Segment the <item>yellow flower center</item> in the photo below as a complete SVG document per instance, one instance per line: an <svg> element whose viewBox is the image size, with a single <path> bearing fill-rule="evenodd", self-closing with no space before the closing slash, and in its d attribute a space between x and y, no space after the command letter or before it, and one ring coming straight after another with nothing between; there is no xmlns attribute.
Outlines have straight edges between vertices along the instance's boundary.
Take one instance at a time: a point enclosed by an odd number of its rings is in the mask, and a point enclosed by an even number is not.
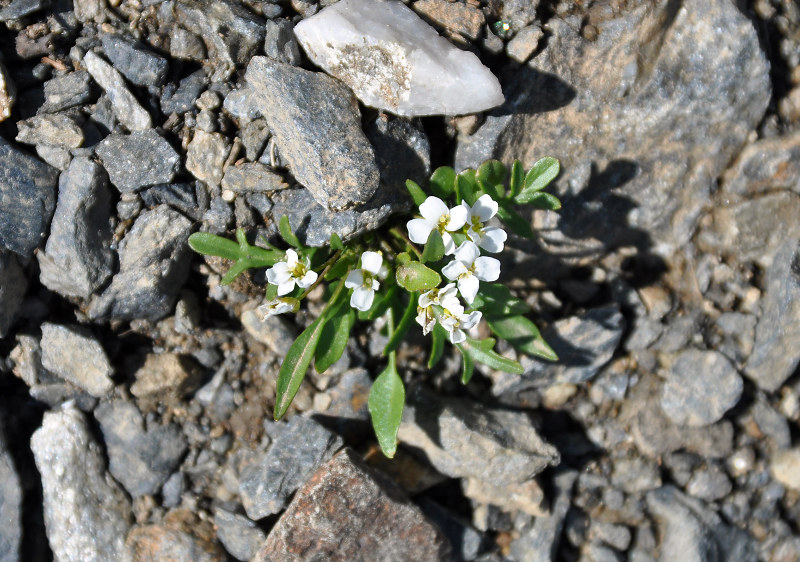
<svg viewBox="0 0 800 562"><path fill-rule="evenodd" d="M298 279L302 279L306 274L308 270L307 266L302 262L298 260L296 264L291 268L289 270L293 277Z"/></svg>

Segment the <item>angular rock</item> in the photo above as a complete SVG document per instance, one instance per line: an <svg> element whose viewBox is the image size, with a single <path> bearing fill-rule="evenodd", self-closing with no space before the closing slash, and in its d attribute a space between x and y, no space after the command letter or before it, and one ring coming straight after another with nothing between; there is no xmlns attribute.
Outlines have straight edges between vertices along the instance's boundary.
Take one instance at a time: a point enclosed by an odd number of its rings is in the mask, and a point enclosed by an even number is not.
<svg viewBox="0 0 800 562"><path fill-rule="evenodd" d="M139 399L155 400L160 403L168 403L179 400L185 395L197 389L202 382L202 372L197 365L190 357L173 353L164 352L148 354L142 367L137 370L134 376L135 380L130 389L132 394Z"/></svg>
<svg viewBox="0 0 800 562"><path fill-rule="evenodd" d="M23 492L13 459L7 449L2 426L0 426L0 519L3 523L0 527L0 560L10 562L21 559L20 548L23 530L22 525L22 506Z"/></svg>
<svg viewBox="0 0 800 562"><path fill-rule="evenodd" d="M97 146L96 151L109 175L112 184L122 193L133 192L146 186L171 182L180 167L180 157L168 142L153 129L129 134L113 134L108 136Z"/></svg>
<svg viewBox="0 0 800 562"><path fill-rule="evenodd" d="M16 89L7 70L4 65L0 62L0 123L11 116L11 109L16 100Z"/></svg>
<svg viewBox="0 0 800 562"><path fill-rule="evenodd" d="M450 2L446 0L419 0L413 3L413 9L427 19L442 27L450 34L459 34L473 41L478 38L482 30L485 20L483 13L479 8L466 3L456 2Z"/></svg>
<svg viewBox="0 0 800 562"><path fill-rule="evenodd" d="M256 57L251 60L246 73L249 94L254 97L273 134L282 157L288 164L295 178L311 191L319 204L331 210L340 210L366 203L378 188L379 174L373 150L361 129L360 114L349 90L340 83L324 74L311 72L273 61L265 57Z"/></svg>
<svg viewBox="0 0 800 562"><path fill-rule="evenodd" d="M215 539L213 528L209 521L201 520L187 510L177 509L166 514L162 523L152 525L136 526L131 529L126 541L127 551L134 562L142 562L158 560L191 561L196 562L223 562L227 559L223 550Z"/></svg>
<svg viewBox="0 0 800 562"><path fill-rule="evenodd" d="M252 521L245 516L227 511L223 509L217 509L214 513L214 520L217 530L217 536L224 547L234 558L245 562L251 560L263 545L266 539L266 534Z"/></svg>
<svg viewBox="0 0 800 562"><path fill-rule="evenodd" d="M722 185L722 192L729 195L748 196L779 189L791 190L800 193L800 131L784 135L760 140L745 147L741 152L732 166L724 172Z"/></svg>
<svg viewBox="0 0 800 562"><path fill-rule="evenodd" d="M439 472L455 478L472 477L497 487L523 483L549 466L558 464L560 458L557 450L541 438L525 413L489 408L467 400L446 398L432 395L418 387L409 395L398 435L400 442L428 460Z"/></svg>
<svg viewBox="0 0 800 562"><path fill-rule="evenodd" d="M659 549L660 553L660 560L757 560L754 540L744 531L724 523L718 514L704 506L700 501L686 496L670 485L646 494L646 502L649 511L659 523L661 540Z"/></svg>
<svg viewBox="0 0 800 562"><path fill-rule="evenodd" d="M277 61L288 64L298 66L302 60L299 45L293 31L294 26L291 20L282 18L275 20L268 20L266 24L264 48L264 53L269 57Z"/></svg>
<svg viewBox="0 0 800 562"><path fill-rule="evenodd" d="M312 419L296 415L275 440L267 452L254 459L243 471L240 477L239 491L242 503L248 516L255 521L281 511L288 502L289 496L309 479L321 464L330 459L343 445L342 440Z"/></svg>
<svg viewBox="0 0 800 562"><path fill-rule="evenodd" d="M255 310L247 310L242 313L240 319L243 326L249 335L258 341L266 345L275 353L283 358L297 336L297 330L292 323L283 317L274 315L265 318Z"/></svg>
<svg viewBox="0 0 800 562"><path fill-rule="evenodd" d="M719 421L728 410L738 403L743 391L743 382L741 377L727 358L716 351L686 350L677 356L671 366L661 393L661 407L670 419L676 424L694 426L706 426Z"/></svg>
<svg viewBox="0 0 800 562"><path fill-rule="evenodd" d="M410 179L424 186L430 174L430 142L425 132L419 124L400 118L389 119L386 115L380 115L366 131L367 136L373 147L380 174L382 187L405 194L405 182Z"/></svg>
<svg viewBox="0 0 800 562"><path fill-rule="evenodd" d="M9 252L0 250L0 338L6 337L22 304L27 286L27 277L18 262L15 255Z"/></svg>
<svg viewBox="0 0 800 562"><path fill-rule="evenodd" d="M178 22L190 31L200 36L206 45L212 70L210 78L212 82L223 82L229 78L237 66L246 64L261 46L264 42L265 28L263 20L247 10L244 5L227 0L180 0L175 7Z"/></svg>
<svg viewBox="0 0 800 562"><path fill-rule="evenodd" d="M114 371L104 350L99 342L86 330L78 327L45 323L41 325L42 333L41 343L42 353L42 364L44 368L96 397L106 396L114 387L111 377Z"/></svg>
<svg viewBox="0 0 800 562"><path fill-rule="evenodd" d="M140 192L142 203L149 208L154 208L160 205L165 204L195 220L199 220L202 216L206 209L207 203L202 201L202 195L198 198L198 191L205 191L205 188L194 183L178 183L174 184L159 184Z"/></svg>
<svg viewBox="0 0 800 562"><path fill-rule="evenodd" d="M141 214L119 245L119 271L113 278L109 287L91 303L88 313L92 319L109 318L127 320L138 318L157 320L169 314L188 275L190 255L187 241L193 225L187 218L166 206L162 205Z"/></svg>
<svg viewBox="0 0 800 562"><path fill-rule="evenodd" d="M0 136L0 247L13 251L25 259L31 256L33 251L41 242L47 229L55 207L56 193L57 170L18 150Z"/></svg>
<svg viewBox="0 0 800 562"><path fill-rule="evenodd" d="M473 136L460 138L455 168L475 167L491 157L509 163L518 157L526 168L545 155L560 159L563 171L557 185L565 207L576 212L545 218L540 231L552 250L565 254L608 253L608 249L627 244L653 246L659 254L667 256L690 239L700 212L708 204L710 187L759 123L770 100L769 68L752 23L732 2L721 1L681 6L670 0L620 10L620 16L596 22L597 37L583 38L579 20L550 18L547 46L534 62L508 77L507 101Z"/></svg>
<svg viewBox="0 0 800 562"><path fill-rule="evenodd" d="M102 0L74 0L74 5L75 15L78 20L82 22L89 22L93 21L98 23L102 23L106 19L106 15L105 11L107 7L106 3Z"/></svg>
<svg viewBox="0 0 800 562"><path fill-rule="evenodd" d="M509 57L522 64L526 62L537 48L539 42L544 35L544 33L539 25L531 25L522 29L510 40L506 46L506 53Z"/></svg>
<svg viewBox="0 0 800 562"><path fill-rule="evenodd" d="M18 132L16 141L27 144L41 144L64 148L78 148L84 143L84 135L79 119L77 115L66 113L52 113L39 115L17 122Z"/></svg>
<svg viewBox="0 0 800 562"><path fill-rule="evenodd" d="M152 122L149 113L142 107L128 88L121 74L107 62L90 50L85 56L83 60L87 70L94 80L106 93L110 101L113 112L118 121L130 131L144 131L152 128Z"/></svg>
<svg viewBox="0 0 800 562"><path fill-rule="evenodd" d="M31 437L31 449L41 477L44 503L44 517L49 544L56 560L121 560L125 558L124 540L130 526L131 505L126 495L106 471L102 450L95 441L84 417L77 409L69 408L45 413L41 426Z"/></svg>
<svg viewBox="0 0 800 562"><path fill-rule="evenodd" d="M247 162L234 166L230 166L226 169L221 182L223 189L229 189L235 192L269 192L287 188L288 184L284 180L283 176L273 171L269 167L257 162Z"/></svg>
<svg viewBox="0 0 800 562"><path fill-rule="evenodd" d="M48 2L45 0L12 0L12 2L0 10L0 22L6 22L12 20L18 20L47 6Z"/></svg>
<svg viewBox="0 0 800 562"><path fill-rule="evenodd" d="M537 481L533 479L520 484L513 484L506 486L492 485L475 478L467 478L462 487L464 495L478 503L493 505L508 513L520 511L529 515L538 517L547 514L548 510L545 504L545 498L543 490Z"/></svg>
<svg viewBox="0 0 800 562"><path fill-rule="evenodd" d="M317 471L298 492L287 510L269 534L266 543L254 558L254 562L265 562L271 560L325 560L333 562L377 560L415 560L438 561L450 560L450 547L440 530L428 521L417 507L409 501L398 487L366 466L356 453L349 449L345 449Z"/></svg>
<svg viewBox="0 0 800 562"><path fill-rule="evenodd" d="M78 157L73 160L69 168L60 176L58 200L45 250L37 255L40 266L40 280L46 287L63 295L87 298L111 276L114 258L110 249L112 234L110 222L111 204L111 192L108 186L108 176L101 166L84 157Z"/></svg>
<svg viewBox="0 0 800 562"><path fill-rule="evenodd" d="M460 517L426 497L415 499L423 513L443 532L454 551L453 560L477 560L480 551L485 549L488 542L487 538L479 531Z"/></svg>
<svg viewBox="0 0 800 562"><path fill-rule="evenodd" d="M93 413L100 424L103 435L109 460L109 470L116 480L122 484L132 497L156 494L178 466L188 446L180 428L174 425L159 426L148 431L144 430L144 418L135 405L129 402L115 401L100 404Z"/></svg>
<svg viewBox="0 0 800 562"><path fill-rule="evenodd" d="M92 97L91 86L91 77L87 71L79 70L53 78L44 83L45 103L41 106L40 111L50 113L81 105L90 101Z"/></svg>
<svg viewBox="0 0 800 562"><path fill-rule="evenodd" d="M179 27L175 27L171 35L170 46L170 54L172 58L201 62L205 59L207 55L205 46L201 38L195 34Z"/></svg>
<svg viewBox="0 0 800 562"><path fill-rule="evenodd" d="M440 115L457 115L484 111L504 102L499 82L471 52L462 51L450 44L410 9L399 2L374 2L366 0L343 0L300 22L295 28L295 34L311 60L350 87L361 101L367 105L405 116ZM482 14L476 10L476 17L481 18Z"/></svg>
<svg viewBox="0 0 800 562"><path fill-rule="evenodd" d="M181 114L191 110L194 106L195 102L207 85L208 81L204 70L201 69L180 80L177 86L172 82L168 83L163 89L162 96L160 102L162 112L167 115L174 113Z"/></svg>
<svg viewBox="0 0 800 562"><path fill-rule="evenodd" d="M230 144L225 136L220 133L209 133L200 129L196 129L193 137L187 148L186 169L199 180L214 186L219 185L223 177L223 166L230 151Z"/></svg>
<svg viewBox="0 0 800 562"><path fill-rule="evenodd" d="M104 53L116 69L123 74L128 81L139 86L162 86L166 79L168 68L168 63L167 59L157 54L144 44L127 35L103 33L101 37Z"/></svg>
<svg viewBox="0 0 800 562"><path fill-rule="evenodd" d="M797 321L800 316L800 245L797 240L786 240L776 254L774 260L766 275L766 287L762 300L753 351L744 367L744 374L764 390L771 392L777 390L796 370L800 361L798 354L788 351L800 349L800 325Z"/></svg>

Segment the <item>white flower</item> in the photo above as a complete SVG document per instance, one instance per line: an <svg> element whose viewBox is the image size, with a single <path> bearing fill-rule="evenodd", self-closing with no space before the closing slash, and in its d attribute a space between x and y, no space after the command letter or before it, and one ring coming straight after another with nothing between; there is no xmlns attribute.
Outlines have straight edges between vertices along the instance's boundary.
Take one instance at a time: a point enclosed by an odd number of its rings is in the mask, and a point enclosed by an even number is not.
<svg viewBox="0 0 800 562"><path fill-rule="evenodd" d="M445 310L440 321L442 326L448 331L451 343L456 344L464 342L466 338L465 330L472 329L480 320L483 314L479 311L473 311L467 314L462 312L457 314L452 311Z"/></svg>
<svg viewBox="0 0 800 562"><path fill-rule="evenodd" d="M416 321L422 326L424 335L427 335L434 327L436 320L432 306L435 305L440 306L446 310L455 311L459 313L463 313L463 308L457 298L457 290L455 284L451 283L441 288L434 288L420 295L418 302L417 314Z"/></svg>
<svg viewBox="0 0 800 562"><path fill-rule="evenodd" d="M293 249L286 250L286 261L279 262L267 271L267 278L269 283L278 285L277 295L282 296L291 292L294 288L295 284L304 289L310 287L317 279L317 273L309 269L309 263L299 260L298 255Z"/></svg>
<svg viewBox="0 0 800 562"><path fill-rule="evenodd" d="M468 227L467 234L468 238L480 247L489 252L496 253L503 250L507 235L503 229L496 227L491 227L483 226L498 212L498 204L488 194L484 194L471 206L462 200L462 205L466 208L468 217L466 223Z"/></svg>
<svg viewBox="0 0 800 562"><path fill-rule="evenodd" d="M287 297L272 300L257 307L257 312L261 314L262 320L266 320L269 316L279 315L288 312L296 311L299 305L298 299Z"/></svg>
<svg viewBox="0 0 800 562"><path fill-rule="evenodd" d="M478 248L472 241L464 241L455 252L454 260L442 269L442 273L450 280L458 280L458 290L468 304L472 303L478 291L480 281L492 282L498 279L500 271L500 262L494 258L481 256Z"/></svg>
<svg viewBox="0 0 800 562"><path fill-rule="evenodd" d="M369 310L372 305L374 298L374 291L378 289L380 284L376 277L380 277L381 272L386 270L382 268L383 262L383 258L379 253L371 251L362 252L361 261L362 268L351 271L348 275L345 281L345 287L354 289L350 301L350 305L357 310L365 311Z"/></svg>
<svg viewBox="0 0 800 562"><path fill-rule="evenodd" d="M441 234L444 244L446 254L452 254L455 250L455 244L449 232L453 232L462 228L467 221L467 209L461 205L448 209L447 205L438 197L430 196L420 205L421 218L410 220L407 224L410 241L419 244L425 244L431 232L435 229Z"/></svg>

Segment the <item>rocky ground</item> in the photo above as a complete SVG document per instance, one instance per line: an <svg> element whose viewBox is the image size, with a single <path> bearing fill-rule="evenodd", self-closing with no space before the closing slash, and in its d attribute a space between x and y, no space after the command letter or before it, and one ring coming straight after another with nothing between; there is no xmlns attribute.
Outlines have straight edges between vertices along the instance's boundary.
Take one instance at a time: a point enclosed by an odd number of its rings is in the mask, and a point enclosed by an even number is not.
<svg viewBox="0 0 800 562"><path fill-rule="evenodd" d="M310 62L293 33L294 25L332 2L326 0L0 0L0 418L0 560L587 560L762 560L786 562L800 559L800 5L789 0L588 0L572 2L541 0L415 0L409 4L454 45L474 53L500 80L507 101L489 113L452 117L399 118L361 105ZM399 366L410 390L396 460L383 459L372 436L365 404L370 381L380 369L380 333L364 328L328 375L308 374L286 422L271 422L276 372L290 342L319 306L294 318L261 319L253 312L265 290L263 271L220 286L227 263L191 254L186 240L193 231L274 236L276 218L287 214L309 244L358 234L406 207L401 184L409 177L421 180L436 166L474 167L489 157L531 164L543 155L560 158L563 170L553 189L564 201L561 213L528 213L541 238L533 242L511 238L502 269L513 291L533 306L536 320L562 359L554 365L519 356L527 371L519 377L484 369L464 388L456 355L431 374L423 367L421 335L399 350ZM347 167L324 168L340 142L348 142ZM350 123L346 139L332 137L327 118Z"/></svg>

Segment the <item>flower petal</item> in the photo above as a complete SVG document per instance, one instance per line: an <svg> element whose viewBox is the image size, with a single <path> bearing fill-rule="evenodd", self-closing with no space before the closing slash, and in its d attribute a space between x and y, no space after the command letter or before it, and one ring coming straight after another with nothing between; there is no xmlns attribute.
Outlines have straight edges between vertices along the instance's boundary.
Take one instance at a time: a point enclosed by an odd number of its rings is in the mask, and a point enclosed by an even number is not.
<svg viewBox="0 0 800 562"><path fill-rule="evenodd" d="M455 259L463 263L469 267L473 264L480 254L480 250L476 244L468 240L462 243L455 252Z"/></svg>
<svg viewBox="0 0 800 562"><path fill-rule="evenodd" d="M357 269L350 272L347 277L345 281L345 288L355 288L359 287L363 285L363 277L362 273L360 269Z"/></svg>
<svg viewBox="0 0 800 562"><path fill-rule="evenodd" d="M366 251L362 253L361 260L362 268L376 276L379 272L383 261L381 254L371 251Z"/></svg>
<svg viewBox="0 0 800 562"><path fill-rule="evenodd" d="M458 328L454 328L449 333L449 337L450 341L454 344L463 343L466 339L466 335L464 331Z"/></svg>
<svg viewBox="0 0 800 562"><path fill-rule="evenodd" d="M442 215L448 214L449 209L443 201L437 197L433 196L429 196L419 207L421 215L430 222L437 223Z"/></svg>
<svg viewBox="0 0 800 562"><path fill-rule="evenodd" d="M442 233L442 237L445 248L445 255L451 255L455 252L456 248L455 242L451 235L447 232Z"/></svg>
<svg viewBox="0 0 800 562"><path fill-rule="evenodd" d="M294 289L295 285L295 278L291 278L287 281L283 282L278 285L277 294L278 296L282 296L288 294Z"/></svg>
<svg viewBox="0 0 800 562"><path fill-rule="evenodd" d="M479 279L473 275L467 275L461 277L458 282L458 288L462 296L467 303L468 304L472 304L479 288Z"/></svg>
<svg viewBox="0 0 800 562"><path fill-rule="evenodd" d="M309 287L317 280L318 276L316 272L309 270L303 277L302 279L297 280L297 283L300 287L305 289Z"/></svg>
<svg viewBox="0 0 800 562"><path fill-rule="evenodd" d="M477 278L481 280L490 282L495 281L498 279L500 272L500 261L494 258L485 256L481 256L476 259L474 264L475 266L474 273Z"/></svg>
<svg viewBox="0 0 800 562"><path fill-rule="evenodd" d="M461 317L460 320L460 327L464 329L470 329L476 325L480 320L483 314L479 311L473 311L468 314Z"/></svg>
<svg viewBox="0 0 800 562"><path fill-rule="evenodd" d="M287 281L292 277L285 262L279 262L267 271L267 279L269 283L279 285Z"/></svg>
<svg viewBox="0 0 800 562"><path fill-rule="evenodd" d="M468 216L468 211L464 206L458 205L449 210L449 220L445 227L446 230L451 231L455 231L463 227L467 220Z"/></svg>
<svg viewBox="0 0 800 562"><path fill-rule="evenodd" d="M355 289L351 295L350 304L352 307L358 310L365 311L369 310L372 305L374 298L374 291L368 288L362 286Z"/></svg>
<svg viewBox="0 0 800 562"><path fill-rule="evenodd" d="M493 200L488 194L483 194L471 208L471 216L478 216L481 222L486 222L496 214L498 210L498 203Z"/></svg>
<svg viewBox="0 0 800 562"><path fill-rule="evenodd" d="M413 219L407 222L407 226L409 237L412 242L419 244L423 244L427 243L428 238L434 227L433 224L425 219Z"/></svg>
<svg viewBox="0 0 800 562"><path fill-rule="evenodd" d="M286 261L287 267L291 269L299 262L298 255L292 248L286 250Z"/></svg>
<svg viewBox="0 0 800 562"><path fill-rule="evenodd" d="M461 275L467 272L467 268L463 262L457 260L454 260L442 268L442 272L448 279L453 280L457 279Z"/></svg>
<svg viewBox="0 0 800 562"><path fill-rule="evenodd" d="M496 227L488 227L484 229L484 233L479 242L480 247L489 252L494 253L502 252L504 248L504 243L507 239L507 234L503 229ZM468 236L470 235L468 231Z"/></svg>

